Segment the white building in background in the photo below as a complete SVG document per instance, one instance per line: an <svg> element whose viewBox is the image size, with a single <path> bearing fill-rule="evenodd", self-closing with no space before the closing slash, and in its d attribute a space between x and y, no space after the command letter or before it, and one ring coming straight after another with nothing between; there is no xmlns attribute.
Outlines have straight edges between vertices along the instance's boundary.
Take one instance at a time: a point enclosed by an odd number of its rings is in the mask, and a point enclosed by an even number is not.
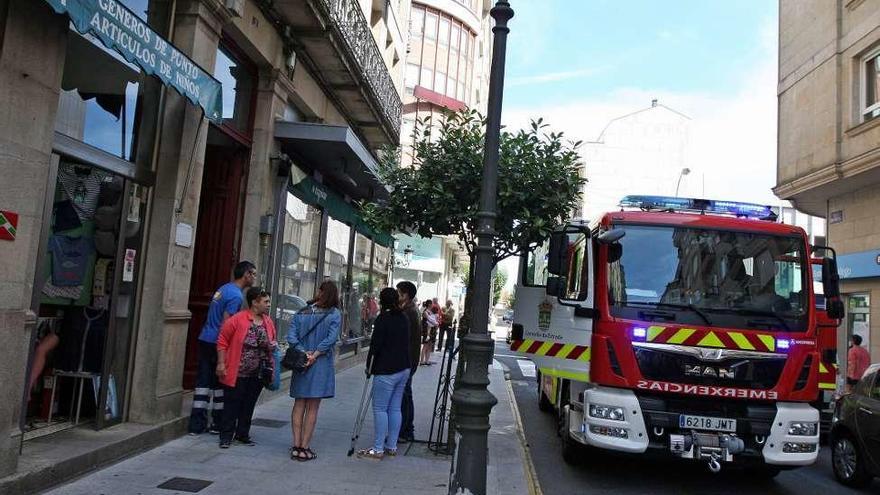
<svg viewBox="0 0 880 495"><path fill-rule="evenodd" d="M397 235L395 244L394 265L392 281L393 285L405 280L413 282L418 289L417 298L421 301L436 298L443 305L446 300L453 300L459 307L463 307L464 293L461 275L467 261L453 238L435 237L428 239L413 236Z"/></svg>
<svg viewBox="0 0 880 495"><path fill-rule="evenodd" d="M654 100L649 107L611 120L595 140L584 144L583 153L587 180L583 204L583 218L591 219L604 212L615 209L622 196L637 194L674 196L683 170L687 170L681 180L679 191L681 195L701 194L700 170L691 163L691 118Z"/></svg>

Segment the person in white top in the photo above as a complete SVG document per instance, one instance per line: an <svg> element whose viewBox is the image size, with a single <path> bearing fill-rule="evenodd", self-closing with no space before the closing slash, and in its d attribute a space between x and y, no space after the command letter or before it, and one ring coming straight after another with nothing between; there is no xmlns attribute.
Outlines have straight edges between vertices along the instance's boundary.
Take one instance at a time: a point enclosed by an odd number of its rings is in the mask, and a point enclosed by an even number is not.
<svg viewBox="0 0 880 495"><path fill-rule="evenodd" d="M430 360L430 356L436 342L437 335L440 319L438 312L432 306L432 302L429 299L422 304L422 345L420 357L420 365L429 365L433 364Z"/></svg>

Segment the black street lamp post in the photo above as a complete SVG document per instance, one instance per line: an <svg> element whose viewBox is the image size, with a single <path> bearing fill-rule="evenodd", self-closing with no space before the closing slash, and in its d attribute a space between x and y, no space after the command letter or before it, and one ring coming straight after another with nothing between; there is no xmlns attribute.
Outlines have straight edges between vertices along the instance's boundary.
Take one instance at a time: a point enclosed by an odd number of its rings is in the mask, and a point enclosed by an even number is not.
<svg viewBox="0 0 880 495"><path fill-rule="evenodd" d="M499 151L501 110L502 106L506 42L509 31L507 23L515 14L506 0L498 0L490 13L495 21L493 29L493 49L490 78L480 206L476 238L471 331L460 340L464 364L456 381L452 400L454 405L456 432L455 451L449 488L449 494L464 493L485 495L486 491L489 415L497 400L488 390L488 368L492 359L494 344L488 333L491 286L491 273L493 264Z"/></svg>

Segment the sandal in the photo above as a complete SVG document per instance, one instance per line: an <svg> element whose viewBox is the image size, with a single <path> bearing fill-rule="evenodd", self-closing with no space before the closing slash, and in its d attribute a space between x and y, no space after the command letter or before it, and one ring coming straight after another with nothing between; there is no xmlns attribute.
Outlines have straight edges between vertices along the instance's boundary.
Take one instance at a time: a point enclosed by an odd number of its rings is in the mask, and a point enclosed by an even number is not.
<svg viewBox="0 0 880 495"><path fill-rule="evenodd" d="M376 451L373 447L368 449L362 449L357 452L357 457L362 458L378 460L382 460L384 457L384 452Z"/></svg>
<svg viewBox="0 0 880 495"><path fill-rule="evenodd" d="M303 460L308 461L314 460L318 457L317 455L312 449L308 448L301 449L301 451L307 456L303 458Z"/></svg>
<svg viewBox="0 0 880 495"><path fill-rule="evenodd" d="M308 460L304 455L305 455L304 449L295 446L289 448L289 453L291 460L295 460L301 462Z"/></svg>

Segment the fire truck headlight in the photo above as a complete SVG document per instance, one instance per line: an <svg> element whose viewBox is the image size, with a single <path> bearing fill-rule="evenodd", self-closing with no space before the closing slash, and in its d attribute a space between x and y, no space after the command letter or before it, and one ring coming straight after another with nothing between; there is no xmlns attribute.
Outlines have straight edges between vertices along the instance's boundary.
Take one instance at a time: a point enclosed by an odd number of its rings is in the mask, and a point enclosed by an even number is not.
<svg viewBox="0 0 880 495"><path fill-rule="evenodd" d="M797 453L795 454L811 453L815 452L817 448L817 445L813 443L787 442L785 442L783 446L783 452L786 453Z"/></svg>
<svg viewBox="0 0 880 495"><path fill-rule="evenodd" d="M589 409L589 415L594 418L618 421L624 421L625 419L624 409L620 407L616 407L593 404L590 404Z"/></svg>
<svg viewBox="0 0 880 495"><path fill-rule="evenodd" d="M789 422L788 434L795 436L816 436L818 427L818 423L814 422Z"/></svg>

